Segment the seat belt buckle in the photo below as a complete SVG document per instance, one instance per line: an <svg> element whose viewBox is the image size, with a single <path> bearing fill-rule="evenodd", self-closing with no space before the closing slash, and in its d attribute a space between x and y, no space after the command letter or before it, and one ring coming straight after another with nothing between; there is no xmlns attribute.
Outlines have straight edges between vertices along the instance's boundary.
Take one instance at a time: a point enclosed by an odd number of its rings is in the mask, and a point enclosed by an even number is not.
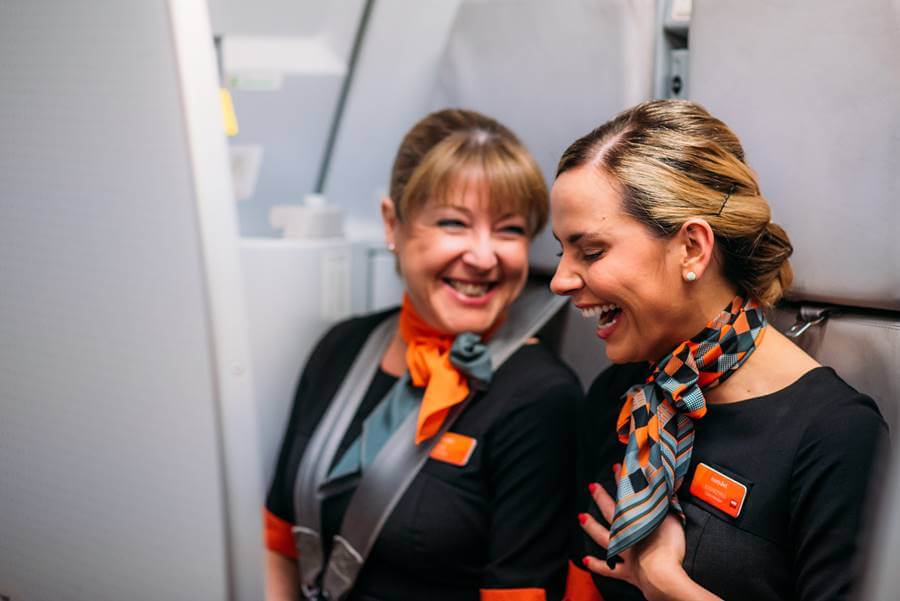
<svg viewBox="0 0 900 601"><path fill-rule="evenodd" d="M333 540L333 547L323 579L323 588L326 594L326 598L335 601L342 601L350 591L362 567L364 560L358 551L345 539L337 534Z"/></svg>
<svg viewBox="0 0 900 601"><path fill-rule="evenodd" d="M295 525L292 530L295 546L298 553L298 563L300 582L302 587L312 593L318 589L317 583L323 567L323 550L319 533L309 528ZM317 599L317 596L309 596L308 599Z"/></svg>
<svg viewBox="0 0 900 601"><path fill-rule="evenodd" d="M327 593L317 586L309 586L305 584L301 584L300 588L301 594L301 598L305 601L331 601L327 594Z"/></svg>

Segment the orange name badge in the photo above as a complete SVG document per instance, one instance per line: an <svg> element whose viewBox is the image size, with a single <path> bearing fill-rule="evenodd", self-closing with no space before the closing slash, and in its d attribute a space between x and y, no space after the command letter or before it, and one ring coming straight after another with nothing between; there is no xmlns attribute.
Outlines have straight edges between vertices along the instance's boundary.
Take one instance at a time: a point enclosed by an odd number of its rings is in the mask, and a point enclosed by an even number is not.
<svg viewBox="0 0 900 601"><path fill-rule="evenodd" d="M467 464L477 444L477 439L459 434L447 432L441 438L430 452L429 456L433 459L459 466L463 466Z"/></svg>
<svg viewBox="0 0 900 601"><path fill-rule="evenodd" d="M730 516L735 518L739 516L747 493L747 487L739 482L700 462L697 467L689 490L692 495Z"/></svg>

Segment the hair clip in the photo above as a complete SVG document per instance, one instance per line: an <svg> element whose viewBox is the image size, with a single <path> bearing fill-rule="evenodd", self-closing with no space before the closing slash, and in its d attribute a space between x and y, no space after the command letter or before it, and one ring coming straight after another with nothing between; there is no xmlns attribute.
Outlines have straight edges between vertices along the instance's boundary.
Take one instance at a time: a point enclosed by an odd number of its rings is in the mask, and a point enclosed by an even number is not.
<svg viewBox="0 0 900 601"><path fill-rule="evenodd" d="M722 203L719 209L715 216L720 216L727 202L735 190L736 188L736 184L732 184L728 191L725 195Z"/></svg>

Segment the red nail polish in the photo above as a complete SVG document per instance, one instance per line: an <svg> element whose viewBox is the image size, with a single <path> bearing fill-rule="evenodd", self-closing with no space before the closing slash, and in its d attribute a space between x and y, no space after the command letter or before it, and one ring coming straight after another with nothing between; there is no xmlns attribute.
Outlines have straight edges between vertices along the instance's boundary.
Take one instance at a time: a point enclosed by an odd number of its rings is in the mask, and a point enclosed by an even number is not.
<svg viewBox="0 0 900 601"><path fill-rule="evenodd" d="M589 491L593 494L597 489L598 485L595 483L591 483L588 485Z"/></svg>
<svg viewBox="0 0 900 601"><path fill-rule="evenodd" d="M579 515L578 513L578 518L579 522L583 525L585 524L589 516L585 513L580 513Z"/></svg>
<svg viewBox="0 0 900 601"><path fill-rule="evenodd" d="M617 463L615 464L613 464L613 472L617 477L621 469L621 465Z"/></svg>
<svg viewBox="0 0 900 601"><path fill-rule="evenodd" d="M582 564L586 567L588 567L589 561L587 557L586 556L582 558Z"/></svg>

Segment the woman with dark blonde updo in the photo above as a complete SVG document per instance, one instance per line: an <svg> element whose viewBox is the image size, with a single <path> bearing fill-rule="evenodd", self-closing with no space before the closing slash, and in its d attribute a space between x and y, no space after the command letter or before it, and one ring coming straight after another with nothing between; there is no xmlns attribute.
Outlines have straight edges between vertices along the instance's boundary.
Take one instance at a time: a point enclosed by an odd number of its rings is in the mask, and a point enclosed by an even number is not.
<svg viewBox="0 0 900 601"><path fill-rule="evenodd" d="M512 355L492 373L491 357L473 351L503 327L508 310L527 282L529 243L547 222L548 204L546 184L532 156L509 130L493 119L469 110L444 110L426 116L407 133L398 150L391 175L390 196L381 203L387 246L394 254L406 288L401 308L338 323L319 343L304 368L266 505L268 600L321 599L323 587L333 601L346 598L352 601L543 601L562 597L572 494L546 495L547 491L572 492L575 460L575 406L582 393L576 378L538 339L508 350ZM348 584L346 563L332 564L354 506L369 509L373 478L386 490L395 487L388 472L399 472L395 462L378 463L379 451L397 440L402 449L421 449L425 460L382 523L357 578ZM359 378L364 396L354 409L343 410L341 389L358 367L370 375ZM334 431L326 417L333 414L349 426L345 435L333 436L334 461L325 459L317 437ZM304 488L308 478L299 476L310 460L325 478L320 486ZM321 546L312 543L302 523L310 507L321 509L311 522ZM329 587L329 577L337 574L345 591L336 595ZM365 350L374 338L385 341L370 356ZM318 571L325 561L336 570ZM405 424L415 425L406 438Z"/></svg>
<svg viewBox="0 0 900 601"><path fill-rule="evenodd" d="M614 366L599 376L589 392L582 427L579 522L585 535L573 559L594 578L605 599L845 600L852 585L867 484L887 429L874 402L847 385L834 371L819 364L767 323L766 312L791 283L791 244L785 231L775 224L738 139L727 126L694 102L666 100L637 105L573 143L563 154L551 195L552 225L563 252L551 287L557 294L569 296L585 315L597 317L596 329ZM568 598L577 601L597 597L584 571L572 568Z"/></svg>

